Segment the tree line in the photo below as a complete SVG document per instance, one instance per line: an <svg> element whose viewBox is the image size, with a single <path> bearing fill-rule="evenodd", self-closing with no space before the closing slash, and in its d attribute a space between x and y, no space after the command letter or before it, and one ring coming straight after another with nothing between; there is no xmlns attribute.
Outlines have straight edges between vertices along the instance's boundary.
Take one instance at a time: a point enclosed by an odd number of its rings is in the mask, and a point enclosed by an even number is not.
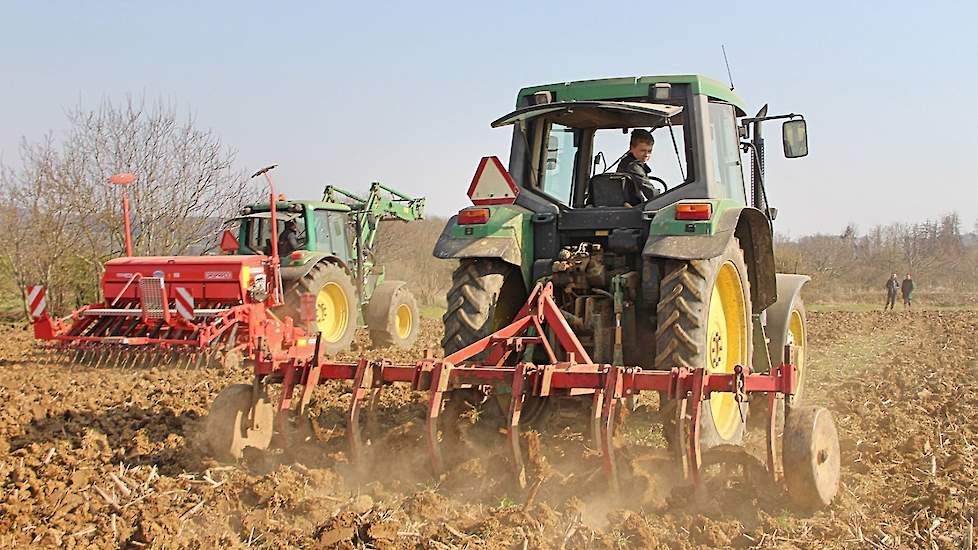
<svg viewBox="0 0 978 550"><path fill-rule="evenodd" d="M807 291L811 300L830 302L863 302L874 303L880 299L885 280L894 272L902 279L909 272L916 282L919 294L932 297L934 305L974 305L978 291L978 221L969 232L959 215L952 212L935 219L916 223L896 223L876 226L862 233L856 225L848 225L839 235L819 234L792 239L779 235L776 239L776 262L778 271L811 275L812 279Z"/></svg>

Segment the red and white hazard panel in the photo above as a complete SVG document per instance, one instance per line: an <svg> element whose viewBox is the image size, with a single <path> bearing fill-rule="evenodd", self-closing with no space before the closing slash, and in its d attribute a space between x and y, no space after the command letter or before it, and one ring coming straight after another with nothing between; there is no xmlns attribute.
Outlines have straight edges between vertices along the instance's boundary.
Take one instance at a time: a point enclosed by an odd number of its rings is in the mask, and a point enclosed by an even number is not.
<svg viewBox="0 0 978 550"><path fill-rule="evenodd" d="M44 286L41 285L27 286L27 302L32 319L40 319L46 312L46 295Z"/></svg>
<svg viewBox="0 0 978 550"><path fill-rule="evenodd" d="M474 205L486 205L513 204L520 193L516 183L497 157L491 156L482 158L467 193Z"/></svg>
<svg viewBox="0 0 978 550"><path fill-rule="evenodd" d="M187 288L181 287L175 287L175 308L178 314L187 321L192 321L195 316L194 309L194 299L192 294Z"/></svg>

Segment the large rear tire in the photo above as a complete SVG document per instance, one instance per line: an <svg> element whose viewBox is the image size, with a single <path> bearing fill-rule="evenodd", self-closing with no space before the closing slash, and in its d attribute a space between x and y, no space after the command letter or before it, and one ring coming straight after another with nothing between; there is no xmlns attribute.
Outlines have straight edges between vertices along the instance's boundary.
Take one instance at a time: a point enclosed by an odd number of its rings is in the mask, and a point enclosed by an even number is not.
<svg viewBox="0 0 978 550"><path fill-rule="evenodd" d="M286 296L288 313L300 324L301 294L312 294L316 296L316 329L320 332L322 340L321 350L327 354L340 353L349 349L354 338L357 326L359 302L352 280L341 266L331 262L318 262L304 277L300 278Z"/></svg>
<svg viewBox="0 0 978 550"><path fill-rule="evenodd" d="M452 286L448 292L447 309L443 317L445 331L441 346L447 356L485 337L512 322L525 301L526 293L519 268L497 259L463 259L453 274ZM531 425L544 421L549 408L547 398L526 398L521 415L521 425ZM482 404L488 406L490 415L498 418L508 412L510 398L509 394L496 394ZM473 406L473 396L466 394L465 399L469 406Z"/></svg>
<svg viewBox="0 0 978 550"><path fill-rule="evenodd" d="M750 366L752 335L750 289L747 267L738 240L733 238L720 256L705 260L667 261L662 277L660 299L657 306L656 355L655 364L659 371L681 366L693 370L704 366L710 373L732 373L736 365ZM737 402L733 393L714 393L703 405L700 427L700 443L703 450L722 445L740 445L743 441L747 404ZM665 418L674 419L675 400L665 403Z"/></svg>
<svg viewBox="0 0 978 550"><path fill-rule="evenodd" d="M447 310L443 316L444 334L441 344L447 356L482 338L511 322L525 300L526 294L518 268L500 260L492 259L462 259L453 274L452 285L447 295Z"/></svg>

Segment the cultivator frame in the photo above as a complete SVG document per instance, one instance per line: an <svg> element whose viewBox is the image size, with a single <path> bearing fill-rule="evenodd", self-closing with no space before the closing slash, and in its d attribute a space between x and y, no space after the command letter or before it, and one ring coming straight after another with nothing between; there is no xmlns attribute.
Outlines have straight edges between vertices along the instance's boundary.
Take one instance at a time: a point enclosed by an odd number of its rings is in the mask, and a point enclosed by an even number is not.
<svg viewBox="0 0 978 550"><path fill-rule="evenodd" d="M677 458L682 464L684 473L697 485L704 462L698 434L703 401L713 392L733 392L738 401L746 402L751 394L763 392L768 401L766 425L766 455L768 470L776 481L778 399L790 400L797 387L797 371L787 360L769 373L752 373L749 368L738 366L733 373L713 374L704 369L673 368L669 371L647 371L640 368L594 363L554 302L552 282L538 283L513 322L490 335L440 360L428 355L414 364L394 364L385 360L348 362L324 361L316 353L311 363L283 363L275 369L263 365L256 368L256 383L277 381L283 385L277 410L279 427L291 405L295 386L304 385L298 411L303 412L316 385L331 380L349 380L353 383L352 399L346 415L348 444L353 461L361 460L364 445L361 438L360 414L367 399L376 403L384 386L394 383L407 383L415 390L428 392L426 437L431 463L436 473L445 469L439 438L439 422L446 399L452 391L486 386L509 387L512 395L507 416L507 438L514 474L521 486L526 486L525 469L520 440L521 413L526 397L571 396L591 396L591 432L603 458L603 466L615 488L619 485L613 440L616 409L623 398L633 397L644 391L656 391L666 398L676 400ZM532 345L542 347L550 363L539 365L522 361L507 366L508 360ZM559 361L555 343L566 359ZM790 348L785 350L784 358L791 358ZM836 436L832 425L829 440Z"/></svg>

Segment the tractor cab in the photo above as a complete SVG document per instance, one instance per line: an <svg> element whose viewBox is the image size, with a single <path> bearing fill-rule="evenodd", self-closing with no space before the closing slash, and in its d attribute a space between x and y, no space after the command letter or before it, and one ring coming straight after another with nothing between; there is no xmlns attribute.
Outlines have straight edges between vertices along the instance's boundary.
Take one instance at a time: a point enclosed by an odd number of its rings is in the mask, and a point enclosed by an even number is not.
<svg viewBox="0 0 978 550"><path fill-rule="evenodd" d="M317 256L327 255L335 257L344 262L349 262L351 240L348 220L349 206L337 203L314 201L281 201L276 203L277 233L280 237L280 253L283 267L303 264ZM268 203L245 206L238 215L228 222L238 222L237 240L239 244L236 254L253 255L271 255L271 214ZM287 232L288 226L294 227L298 247L281 249L282 235Z"/></svg>
<svg viewBox="0 0 978 550"><path fill-rule="evenodd" d="M608 85L601 89L557 85L520 91L517 110L494 121L493 127L515 125L510 171L516 182L531 194L564 210L591 207L640 207L649 211L685 198L728 199L742 205L747 204L740 151L737 118L745 115L743 101L731 91L701 77L679 78L641 77L624 86ZM620 162L629 150L629 133L638 128L652 133L653 143L648 184L644 189L631 189Z"/></svg>
<svg viewBox="0 0 978 550"><path fill-rule="evenodd" d="M595 207L627 207L638 206L685 183L689 162L683 124L683 106L660 103L629 101L566 101L562 102L545 102L519 109L495 121L493 127L516 125L521 140L525 137L531 151L531 167L524 182L533 191L565 208ZM653 147L656 140L661 144L649 161L653 166L651 174L644 178L631 177L626 173L625 160L630 148L629 134L631 130L646 131L653 141L648 147Z"/></svg>

